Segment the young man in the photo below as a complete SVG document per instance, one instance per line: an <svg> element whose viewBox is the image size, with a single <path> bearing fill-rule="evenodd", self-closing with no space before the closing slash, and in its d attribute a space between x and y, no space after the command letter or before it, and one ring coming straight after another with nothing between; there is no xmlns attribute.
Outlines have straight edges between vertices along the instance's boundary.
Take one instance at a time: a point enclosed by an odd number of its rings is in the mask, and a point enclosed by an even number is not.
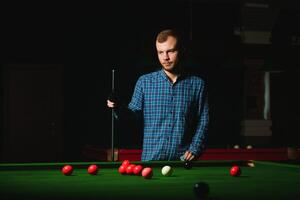
<svg viewBox="0 0 300 200"><path fill-rule="evenodd" d="M209 118L208 105L205 82L201 78L185 73L184 69L180 60L182 57L183 49L180 38L175 31L168 29L161 32L157 35L156 42L157 55L162 68L157 71L143 75L137 80L131 101L128 106L131 111L142 115L144 132L143 141L142 161L157 160L183 160L190 161L198 157L203 150L208 126ZM117 108L116 102L107 100L107 106L111 108Z"/></svg>

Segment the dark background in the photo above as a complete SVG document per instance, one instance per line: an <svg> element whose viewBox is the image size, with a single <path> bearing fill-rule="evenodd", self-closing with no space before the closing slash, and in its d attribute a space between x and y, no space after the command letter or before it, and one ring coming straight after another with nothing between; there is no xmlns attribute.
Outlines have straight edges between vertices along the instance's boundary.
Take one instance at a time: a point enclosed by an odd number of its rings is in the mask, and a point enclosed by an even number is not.
<svg viewBox="0 0 300 200"><path fill-rule="evenodd" d="M68 5L36 4L23 3L4 6L2 36L1 95L1 151L1 161L30 161L83 160L82 151L88 146L106 149L111 147L111 112L106 106L106 99L111 90L111 72L115 69L115 87L124 104L129 102L136 81L139 75L155 70L159 66L155 50L155 36L161 30L167 28L176 28L186 39L188 57L187 68L202 77L208 83L211 118L207 146L223 148L241 143L240 126L241 120L246 118L244 93L245 60L267 60L272 62L271 68L264 64L259 70L276 70L282 72L272 75L271 81L273 133L271 141L265 147L299 146L298 138L299 130L299 87L299 27L300 17L298 1L286 1L280 4L264 1L275 14L268 21L258 13L245 12L243 5L247 1L199 1L169 0L163 1L102 1L97 4L85 4L73 3ZM53 118L45 126L45 132L39 132L39 137L50 132L55 136L53 150L56 156L43 159L31 158L28 154L43 156L39 147L44 142L33 143L36 137L31 135L24 129L15 129L21 121L25 124L26 119L30 118L30 114L18 114L30 105L34 108L31 113L38 113L34 109L39 110L39 114L47 118L54 109ZM115 123L115 145L119 148L142 148L142 134L139 126L128 119ZM235 32L245 30L271 31L270 44L246 44L242 42L243 37ZM32 99L42 99L45 105L53 105L46 111L41 111ZM49 89L55 91L44 98L38 95L46 93ZM32 130L40 123L32 117ZM43 78L37 78L40 72L50 72ZM30 84L34 85L32 94L21 87L31 88ZM27 105L25 100L30 95L31 103ZM53 94L57 98L54 105L51 98ZM26 148L32 148L28 153L23 153ZM25 93L18 97L12 94ZM11 153L11 148L19 150ZM49 84L47 89L43 85ZM28 87L22 83L28 83Z"/></svg>

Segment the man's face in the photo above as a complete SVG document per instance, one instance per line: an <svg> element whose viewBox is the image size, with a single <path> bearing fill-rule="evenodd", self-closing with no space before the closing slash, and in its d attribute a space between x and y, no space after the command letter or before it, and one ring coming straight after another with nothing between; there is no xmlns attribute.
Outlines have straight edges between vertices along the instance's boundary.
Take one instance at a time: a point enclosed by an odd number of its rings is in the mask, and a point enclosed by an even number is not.
<svg viewBox="0 0 300 200"><path fill-rule="evenodd" d="M171 72L174 70L179 60L179 53L177 47L177 41L175 37L169 36L165 42L161 43L160 44L157 40L156 42L156 46L158 57L159 60L162 66L166 71Z"/></svg>

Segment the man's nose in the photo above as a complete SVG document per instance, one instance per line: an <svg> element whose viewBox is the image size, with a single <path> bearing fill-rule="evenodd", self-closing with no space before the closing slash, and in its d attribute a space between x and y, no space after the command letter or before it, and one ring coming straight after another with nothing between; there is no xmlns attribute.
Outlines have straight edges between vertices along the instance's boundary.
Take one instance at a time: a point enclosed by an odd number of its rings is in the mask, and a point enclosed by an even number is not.
<svg viewBox="0 0 300 200"><path fill-rule="evenodd" d="M165 60L169 60L169 56L167 52L166 51L163 55L163 59Z"/></svg>

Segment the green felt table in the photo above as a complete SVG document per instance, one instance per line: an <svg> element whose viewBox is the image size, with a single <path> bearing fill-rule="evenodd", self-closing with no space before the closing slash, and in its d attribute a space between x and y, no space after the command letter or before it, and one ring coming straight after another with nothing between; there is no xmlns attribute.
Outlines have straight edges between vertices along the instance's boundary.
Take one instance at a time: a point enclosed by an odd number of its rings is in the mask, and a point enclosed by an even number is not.
<svg viewBox="0 0 300 200"><path fill-rule="evenodd" d="M200 161L194 162L192 169L187 170L183 167L182 162L175 161L163 162L155 162L132 162L135 164L141 164L145 167L152 167L154 174L151 180L145 179L141 176L129 175L122 175L117 172L121 162L101 162L47 163L22 163L0 164L0 199L6 200L7 199L155 199L196 199L193 190L194 184L201 181L207 183L210 188L210 199L292 199L300 199L300 165L260 161L254 161L255 167L248 167L244 161ZM233 164L239 164L243 172L240 177L232 177L229 172L230 169ZM74 168L72 176L66 176L62 174L61 169L64 164L71 164ZM172 176L166 177L161 174L161 169L163 165L168 165L172 166L174 170ZM91 175L87 173L87 167L91 164L97 164L100 168L98 175Z"/></svg>

